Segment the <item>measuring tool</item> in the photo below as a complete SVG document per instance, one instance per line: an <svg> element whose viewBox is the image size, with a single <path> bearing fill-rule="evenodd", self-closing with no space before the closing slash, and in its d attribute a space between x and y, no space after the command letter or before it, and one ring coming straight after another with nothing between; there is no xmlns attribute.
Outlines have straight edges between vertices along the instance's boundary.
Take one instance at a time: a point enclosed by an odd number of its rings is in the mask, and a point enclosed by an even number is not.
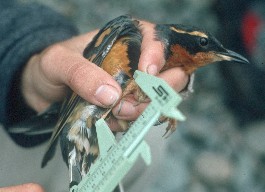
<svg viewBox="0 0 265 192"><path fill-rule="evenodd" d="M86 175L78 185L73 186L70 190L72 192L112 192L114 189L134 164L140 154L148 166L151 162L151 157L150 148L144 140L144 137L148 131L157 121L161 115L181 121L185 121L185 116L176 108L182 99L165 81L159 78L137 70L134 74L134 78L136 82L145 93L151 100L151 102L144 111L131 126L118 143L115 138L115 137L109 128L104 119L99 119L96 123L96 128L99 146L100 154L95 163L91 167L88 174Z"/></svg>

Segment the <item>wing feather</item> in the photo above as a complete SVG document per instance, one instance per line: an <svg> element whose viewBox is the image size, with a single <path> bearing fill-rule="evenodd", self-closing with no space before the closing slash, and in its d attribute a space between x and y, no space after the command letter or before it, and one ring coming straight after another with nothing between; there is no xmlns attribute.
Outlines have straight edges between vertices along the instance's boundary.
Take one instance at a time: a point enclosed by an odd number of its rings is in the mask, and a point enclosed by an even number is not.
<svg viewBox="0 0 265 192"><path fill-rule="evenodd" d="M125 15L117 18L111 21L104 26L93 39L84 50L83 55L86 58L96 65L101 66L101 64L113 46L116 40L120 37L127 34L133 26L135 29L135 21L129 15ZM45 166L49 160L53 157L54 153L54 149L57 142L58 137L63 129L66 125L70 116L71 116L73 110L82 99L82 98L75 93L73 93L69 100L66 99L63 104L61 110L59 119L55 127L49 143L48 148L43 158L42 165Z"/></svg>

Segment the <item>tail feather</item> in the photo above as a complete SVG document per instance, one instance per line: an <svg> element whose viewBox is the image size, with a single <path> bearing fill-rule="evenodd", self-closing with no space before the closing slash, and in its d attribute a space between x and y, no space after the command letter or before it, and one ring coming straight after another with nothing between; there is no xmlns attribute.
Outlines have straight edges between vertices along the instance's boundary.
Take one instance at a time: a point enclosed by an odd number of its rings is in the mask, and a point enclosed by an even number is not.
<svg viewBox="0 0 265 192"><path fill-rule="evenodd" d="M58 139L56 139L46 152L42 160L41 167L42 168L46 166L49 160L51 160L54 156L55 154L58 141Z"/></svg>

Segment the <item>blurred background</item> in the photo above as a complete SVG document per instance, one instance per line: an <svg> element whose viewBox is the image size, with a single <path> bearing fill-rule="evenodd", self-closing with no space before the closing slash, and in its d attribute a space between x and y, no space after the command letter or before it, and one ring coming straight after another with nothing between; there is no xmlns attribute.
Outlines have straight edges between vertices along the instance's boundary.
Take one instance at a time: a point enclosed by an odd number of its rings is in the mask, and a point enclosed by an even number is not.
<svg viewBox="0 0 265 192"><path fill-rule="evenodd" d="M73 24L77 26L82 33L101 27L110 20L122 14L130 14L135 17L157 23L178 23L189 24L204 28L214 34L226 47L243 55L251 61L250 66L224 62L208 66L197 71L195 78L195 92L181 104L180 109L187 116L187 121L179 124L176 132L167 139L162 138L165 128L155 128L148 134L147 139L150 144L154 159L151 167L145 167L141 159L134 169L124 181L127 191L164 192L265 192L265 74L265 4L264 0L249 1L245 0L165 0L116 0L112 1L98 0L48 0L44 1L38 0L39 2L47 5L60 12L71 20ZM18 166L24 169L25 178L21 175L11 174L18 182L29 181L30 177L43 185L47 191L67 191L67 170L57 150L57 159L49 163L48 168L43 170L37 168L42 155L36 147L32 149L18 149L23 156L15 157L21 159L25 156L36 155L36 162L27 166L27 159L8 168L0 168L3 171L16 172ZM11 184L16 181L2 178L0 183ZM1 158L0 163L7 161L9 156L5 154L5 158ZM25 3L37 2L35 0L20 0ZM45 150L45 145L41 145L41 149ZM13 143L9 144L15 148Z"/></svg>

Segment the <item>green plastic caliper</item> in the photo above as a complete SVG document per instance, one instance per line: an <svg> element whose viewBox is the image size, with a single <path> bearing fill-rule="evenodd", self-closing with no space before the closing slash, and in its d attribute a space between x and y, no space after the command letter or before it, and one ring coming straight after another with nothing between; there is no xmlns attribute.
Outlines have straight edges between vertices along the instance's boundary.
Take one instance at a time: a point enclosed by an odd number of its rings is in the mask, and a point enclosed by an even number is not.
<svg viewBox="0 0 265 192"><path fill-rule="evenodd" d="M89 172L78 185L74 186L69 190L72 192L112 192L114 189L134 164L140 154L148 166L151 162L151 157L150 148L144 140L144 137L149 130L157 121L161 115L181 121L185 121L185 116L176 108L182 99L165 81L157 77L139 71L135 71L134 78L136 82L145 93L151 100L151 102L135 122L131 125L129 129L119 142L117 142L113 134L110 130L104 119L99 119L96 123L96 129L98 138L100 154L95 163L91 167Z"/></svg>

